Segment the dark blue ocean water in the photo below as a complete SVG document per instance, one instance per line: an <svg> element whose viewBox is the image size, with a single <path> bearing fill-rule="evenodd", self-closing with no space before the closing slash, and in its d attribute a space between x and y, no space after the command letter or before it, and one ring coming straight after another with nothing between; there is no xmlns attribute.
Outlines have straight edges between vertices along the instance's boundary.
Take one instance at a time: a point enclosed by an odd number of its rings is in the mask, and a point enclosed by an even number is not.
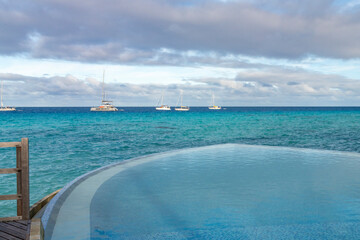
<svg viewBox="0 0 360 240"><path fill-rule="evenodd" d="M124 108L125 112L117 112L101 113L89 112L89 108L18 108L19 112L0 113L0 142L7 141L18 141L23 137L28 137L30 142L30 173L31 203L60 188L76 177L96 168L127 159L143 155L177 149L226 143L238 143L256 145L282 146L355 152L360 152L360 107L335 107L331 108L317 107L229 107L220 111L211 111L206 108L191 108L190 112L158 112L153 108L139 108ZM0 194L11 194L16 192L14 175L0 175ZM0 149L0 168L15 167L15 149ZM0 206L0 216L15 215L15 204L11 201L1 201Z"/></svg>

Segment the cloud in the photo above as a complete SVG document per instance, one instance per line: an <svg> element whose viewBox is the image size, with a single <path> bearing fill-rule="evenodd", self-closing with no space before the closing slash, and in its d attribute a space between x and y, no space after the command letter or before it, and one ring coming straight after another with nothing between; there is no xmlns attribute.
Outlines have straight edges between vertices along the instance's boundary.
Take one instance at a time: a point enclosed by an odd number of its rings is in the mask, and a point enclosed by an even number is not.
<svg viewBox="0 0 360 240"><path fill-rule="evenodd" d="M215 91L217 104L225 106L310 106L333 105L337 106L344 105L360 105L360 80L347 78L338 75L317 73L295 68L285 68L275 67L271 69L249 69L245 71L240 71L235 78L197 78L185 79L179 84L143 84L121 83L106 83L107 96L118 106L155 106L160 96L164 91L166 104L175 105L181 90L184 92L184 104L195 106L206 106L210 104L211 93ZM50 77L32 77L16 74L0 73L0 79L4 80L5 100L13 105L22 106L91 106L98 105L101 100L101 83L98 79L88 78L80 79L70 75Z"/></svg>
<svg viewBox="0 0 360 240"><path fill-rule="evenodd" d="M293 68L289 69L277 67L272 69L252 70L239 72L237 76L233 79L222 78L192 79L193 82L205 83L210 87L218 89L216 92L221 92L221 96L230 105L248 105L252 106L261 105L280 105L284 106L289 105L298 105L296 106L309 105L315 106L322 105L358 105L360 101L359 92L360 94L360 80L347 78L333 74L325 74Z"/></svg>
<svg viewBox="0 0 360 240"><path fill-rule="evenodd" d="M25 0L20 2L1 0L0 5L0 26L2 30L0 34L0 54L6 55L17 54L26 54L32 57L72 60L87 62L109 62L129 64L172 65L190 62L195 64L197 60L184 53L198 51L205 55L217 54L221 56L232 55L262 56L269 58L283 58L296 59L311 55L323 57L352 59L360 57L360 48L358 41L360 34L359 10L344 11L328 0L312 1L289 0L285 1L276 0L238 1L187 1L143 0L121 1L107 0L102 1L90 0L71 1L67 0L50 1L40 0L35 1ZM171 49L173 54L163 53L162 49Z"/></svg>

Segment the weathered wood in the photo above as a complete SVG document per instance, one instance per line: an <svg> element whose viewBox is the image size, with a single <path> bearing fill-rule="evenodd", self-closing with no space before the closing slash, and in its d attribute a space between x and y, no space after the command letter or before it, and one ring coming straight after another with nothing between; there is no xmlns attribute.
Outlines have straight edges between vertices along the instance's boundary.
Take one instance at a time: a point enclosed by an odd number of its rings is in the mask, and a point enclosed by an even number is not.
<svg viewBox="0 0 360 240"><path fill-rule="evenodd" d="M17 221L10 221L6 223L8 224L23 230L27 230L28 228L26 224L23 224Z"/></svg>
<svg viewBox="0 0 360 240"><path fill-rule="evenodd" d="M0 222L7 221L21 220L22 216L14 216L12 217L6 217L0 218Z"/></svg>
<svg viewBox="0 0 360 240"><path fill-rule="evenodd" d="M3 240L3 239L8 240L18 240L22 238L18 238L8 234L4 232L0 232L0 239Z"/></svg>
<svg viewBox="0 0 360 240"><path fill-rule="evenodd" d="M26 238L26 232L22 231L22 230L10 225L5 222L0 222L0 231L4 232L20 239L24 239L25 236Z"/></svg>
<svg viewBox="0 0 360 240"><path fill-rule="evenodd" d="M21 142L0 142L0 148L6 148L13 147L17 147L21 145Z"/></svg>
<svg viewBox="0 0 360 240"><path fill-rule="evenodd" d="M9 168L5 169L0 169L0 174L10 174L17 173L21 171L21 169L17 168Z"/></svg>
<svg viewBox="0 0 360 240"><path fill-rule="evenodd" d="M10 221L6 222L0 222L0 239L18 239L25 240L29 239L30 227L30 221Z"/></svg>
<svg viewBox="0 0 360 240"><path fill-rule="evenodd" d="M30 236L30 240L43 240L44 238L44 231L41 220L40 218L35 218L37 219L32 219L31 224Z"/></svg>
<svg viewBox="0 0 360 240"><path fill-rule="evenodd" d="M0 195L0 200L16 200L21 198L22 197L21 194L11 194L9 195Z"/></svg>
<svg viewBox="0 0 360 240"><path fill-rule="evenodd" d="M20 142L0 142L0 148L5 147L16 147L16 168L0 169L0 174L17 174L17 194L4 195L0 195L0 200L17 200L17 213L18 217L1 218L2 222L4 219L11 220L18 219L29 220L30 218L29 213L30 215L29 208L30 208L29 203L29 193L30 195L29 186L29 149L28 138L22 138Z"/></svg>
<svg viewBox="0 0 360 240"><path fill-rule="evenodd" d="M36 214L38 212L48 203L50 202L50 200L62 189L59 189L46 196L31 206L30 211L30 218L32 219Z"/></svg>
<svg viewBox="0 0 360 240"><path fill-rule="evenodd" d="M1 232L0 233L0 239L4 239L9 240L7 239L16 240L21 238L17 238L8 234Z"/></svg>
<svg viewBox="0 0 360 240"><path fill-rule="evenodd" d="M15 222L18 222L16 223L22 224L26 226L28 226L30 222L28 221L30 220L20 220Z"/></svg>
<svg viewBox="0 0 360 240"><path fill-rule="evenodd" d="M29 185L29 149L28 138L22 138L21 141L21 170L22 168L21 175L21 184L22 204L22 215L24 220L28 220L30 219L29 214Z"/></svg>
<svg viewBox="0 0 360 240"><path fill-rule="evenodd" d="M21 168L21 147L16 147L16 168L22 169ZM20 172L16 174L17 176L17 194L21 194L21 172ZM17 202L17 215L20 216L22 215L22 199L18 199Z"/></svg>

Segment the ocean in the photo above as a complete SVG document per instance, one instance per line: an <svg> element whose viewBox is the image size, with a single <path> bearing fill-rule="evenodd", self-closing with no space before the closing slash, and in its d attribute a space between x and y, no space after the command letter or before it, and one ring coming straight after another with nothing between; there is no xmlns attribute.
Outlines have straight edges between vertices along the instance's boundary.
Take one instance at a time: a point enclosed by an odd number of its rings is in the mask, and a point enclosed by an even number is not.
<svg viewBox="0 0 360 240"><path fill-rule="evenodd" d="M231 107L218 111L210 110L204 107L192 107L189 112L160 112L151 107L125 107L123 112L89 112L90 107L34 108L16 108L21 111L0 113L0 142L19 141L24 137L28 137L30 144L30 199L31 205L48 194L60 188L78 176L105 165L144 155L178 149L228 143L237 143L253 145L284 146L302 148L356 152L360 153L360 107ZM0 175L0 194L16 194L16 186L15 175ZM15 149L0 149L0 168L9 168L15 166ZM16 215L16 206L15 201L0 201L0 217Z"/></svg>

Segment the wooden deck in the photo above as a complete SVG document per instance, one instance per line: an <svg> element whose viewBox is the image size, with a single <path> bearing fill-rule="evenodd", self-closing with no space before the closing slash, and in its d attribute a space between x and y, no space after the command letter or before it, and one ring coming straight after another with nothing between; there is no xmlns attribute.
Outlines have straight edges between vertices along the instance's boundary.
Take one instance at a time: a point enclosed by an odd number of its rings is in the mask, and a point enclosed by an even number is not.
<svg viewBox="0 0 360 240"><path fill-rule="evenodd" d="M0 195L0 200L17 200L17 216L7 217L0 217L0 240L8 240L12 239L17 240L43 240L44 234L43 228L40 217L42 212L40 211L59 191L59 190L47 196L36 203L30 209L29 202L29 147L28 138L22 138L20 142L0 142L0 148L16 148L16 168L12 168L0 169L0 174L16 174L17 184L17 194L7 195Z"/></svg>
<svg viewBox="0 0 360 240"><path fill-rule="evenodd" d="M16 148L16 168L0 169L0 174L16 174L17 184L17 193L10 195L0 195L0 200L17 200L17 216L9 217L0 217L0 240L7 239L12 239L16 240L21 239L30 239L30 229L31 223L29 213L29 158L29 149L28 138L22 138L20 142L0 142L0 148Z"/></svg>
<svg viewBox="0 0 360 240"><path fill-rule="evenodd" d="M27 240L29 239L30 231L30 220L16 220L18 221L14 221L0 222L0 239L3 240L19 240L19 239L23 240Z"/></svg>
<svg viewBox="0 0 360 240"><path fill-rule="evenodd" d="M12 168L0 169L0 174L16 174L17 184L17 194L5 195L0 195L0 200L17 200L17 216L9 217L1 217L0 221L7 221L28 220L30 219L29 212L29 150L29 145L28 138L22 138L20 142L0 142L0 148L16 148L16 168Z"/></svg>

